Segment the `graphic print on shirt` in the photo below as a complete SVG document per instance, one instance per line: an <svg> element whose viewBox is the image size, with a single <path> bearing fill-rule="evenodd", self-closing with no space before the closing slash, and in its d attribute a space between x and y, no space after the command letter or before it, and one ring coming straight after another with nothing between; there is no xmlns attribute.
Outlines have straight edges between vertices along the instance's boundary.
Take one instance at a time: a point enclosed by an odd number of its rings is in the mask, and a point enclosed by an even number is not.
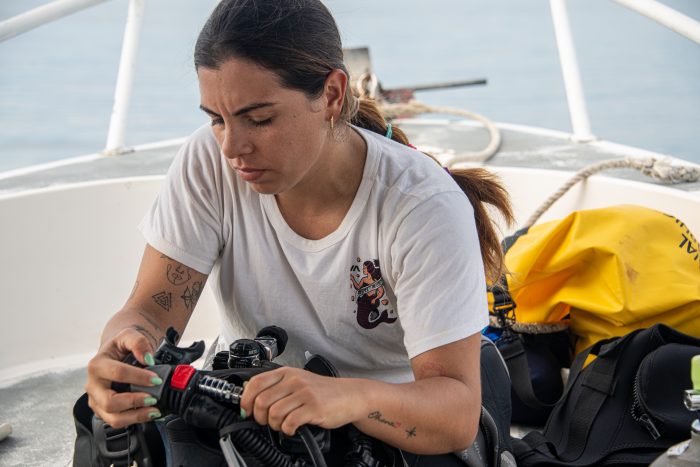
<svg viewBox="0 0 700 467"><path fill-rule="evenodd" d="M382 279L378 260L368 261L363 261L358 257L356 261L359 263L352 266L350 275L351 285L355 290L355 295L351 298L357 305L356 315L358 324L363 328L368 329L372 329L383 323L393 324L397 319L395 311L391 307L390 301L385 296L386 293L383 278Z"/></svg>

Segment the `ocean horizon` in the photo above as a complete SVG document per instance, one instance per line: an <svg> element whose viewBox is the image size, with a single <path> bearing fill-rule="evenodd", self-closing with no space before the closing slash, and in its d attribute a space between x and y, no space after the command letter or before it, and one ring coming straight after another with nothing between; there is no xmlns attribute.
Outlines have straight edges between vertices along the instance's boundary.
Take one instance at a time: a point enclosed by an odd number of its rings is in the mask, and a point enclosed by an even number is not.
<svg viewBox="0 0 700 467"><path fill-rule="evenodd" d="M345 47L369 46L374 69L385 89L453 80L486 78L488 85L418 93L416 98L426 103L475 111L497 122L514 123L570 132L571 128L548 1L515 2L504 0L405 2L386 0L381 2L327 0L327 4L337 20ZM112 0L0 43L0 165L2 171L101 151L105 145L128 5L127 0ZM700 46L650 20L608 0L572 0L567 2L593 133L600 138L700 163L697 139L700 128ZM149 0L146 5L126 137L127 146L186 136L208 119L199 109L197 81L191 59L195 38L216 0ZM47 2L38 0L0 3L0 21ZM700 19L700 3L695 0L663 0L666 4L693 18Z"/></svg>

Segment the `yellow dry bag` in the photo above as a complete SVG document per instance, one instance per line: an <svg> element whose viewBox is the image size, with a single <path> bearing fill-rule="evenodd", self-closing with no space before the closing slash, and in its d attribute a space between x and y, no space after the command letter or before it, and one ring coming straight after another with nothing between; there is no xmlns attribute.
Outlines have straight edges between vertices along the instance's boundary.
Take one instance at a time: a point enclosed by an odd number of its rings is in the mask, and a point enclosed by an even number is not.
<svg viewBox="0 0 700 467"><path fill-rule="evenodd" d="M516 322L537 325L567 325L576 338L576 353L605 338L624 335L633 330L663 323L691 336L700 337L700 255L698 241L681 220L654 210L638 206L624 205L613 207L575 212L563 219L534 226L519 234L506 253L506 265L509 271L507 283L510 294L517 307L515 311Z"/></svg>

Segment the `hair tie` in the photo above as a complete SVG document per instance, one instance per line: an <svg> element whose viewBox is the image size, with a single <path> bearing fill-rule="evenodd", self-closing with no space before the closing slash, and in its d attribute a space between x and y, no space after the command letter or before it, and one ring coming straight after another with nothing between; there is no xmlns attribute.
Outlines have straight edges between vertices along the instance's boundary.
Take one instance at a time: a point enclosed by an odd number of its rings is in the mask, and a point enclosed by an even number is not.
<svg viewBox="0 0 700 467"><path fill-rule="evenodd" d="M388 123L386 132L385 137L391 139L393 134L392 125L391 123Z"/></svg>

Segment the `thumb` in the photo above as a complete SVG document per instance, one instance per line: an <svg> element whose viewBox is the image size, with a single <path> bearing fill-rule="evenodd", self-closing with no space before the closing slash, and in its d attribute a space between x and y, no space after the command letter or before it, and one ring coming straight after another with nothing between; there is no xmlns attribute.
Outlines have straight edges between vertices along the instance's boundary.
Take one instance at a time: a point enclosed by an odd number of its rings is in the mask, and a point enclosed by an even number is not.
<svg viewBox="0 0 700 467"><path fill-rule="evenodd" d="M154 364L153 356L155 352L154 346L157 339L152 333L142 326L138 325L133 325L127 332L120 334L117 344L127 355L130 351L134 356L142 365L149 366Z"/></svg>

